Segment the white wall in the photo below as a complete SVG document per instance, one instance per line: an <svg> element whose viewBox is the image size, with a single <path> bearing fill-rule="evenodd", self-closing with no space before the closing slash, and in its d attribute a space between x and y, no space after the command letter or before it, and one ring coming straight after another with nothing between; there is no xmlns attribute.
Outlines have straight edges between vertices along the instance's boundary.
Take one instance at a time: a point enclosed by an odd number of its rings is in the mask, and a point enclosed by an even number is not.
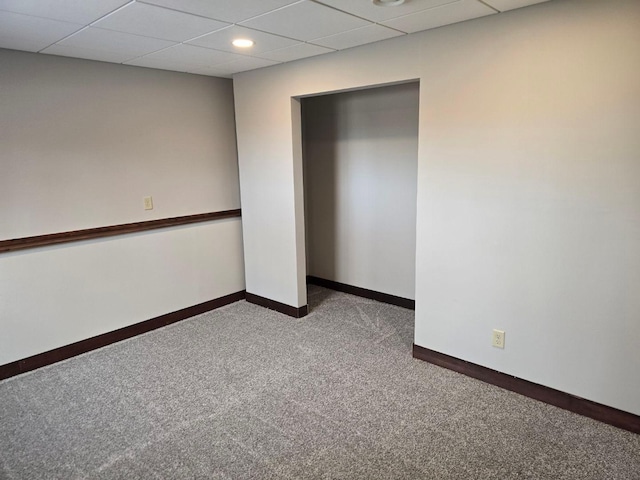
<svg viewBox="0 0 640 480"><path fill-rule="evenodd" d="M0 96L2 108L0 119L0 146L2 169L0 180L0 239L6 239L236 208L239 204L232 84L229 80L59 57L0 49ZM143 197L153 195L154 211L144 211Z"/></svg>
<svg viewBox="0 0 640 480"><path fill-rule="evenodd" d="M307 274L322 278L410 299L415 299L415 249L419 87L417 83L398 85L302 99L305 212L307 248Z"/></svg>
<svg viewBox="0 0 640 480"><path fill-rule="evenodd" d="M234 78L247 280L253 292L284 302L307 302L299 280L306 270L299 259L301 214L296 215L294 173L301 159L296 153L291 97L417 79L421 80L418 167L416 309L415 344L640 415L640 385L635 380L639 369L640 307L640 137L636 131L640 121L640 1L556 0L543 4L344 51L238 75ZM492 327L507 330L504 351L490 346Z"/></svg>
<svg viewBox="0 0 640 480"><path fill-rule="evenodd" d="M0 49L0 240L184 215L239 208L239 193L235 139L232 83L228 80ZM241 219L230 219L117 237L0 254L0 365L244 289ZM153 195L154 210L143 210L143 196Z"/></svg>
<svg viewBox="0 0 640 480"><path fill-rule="evenodd" d="M219 221L50 247L0 254L0 365L107 332L239 291L244 289L241 222L237 218Z"/></svg>

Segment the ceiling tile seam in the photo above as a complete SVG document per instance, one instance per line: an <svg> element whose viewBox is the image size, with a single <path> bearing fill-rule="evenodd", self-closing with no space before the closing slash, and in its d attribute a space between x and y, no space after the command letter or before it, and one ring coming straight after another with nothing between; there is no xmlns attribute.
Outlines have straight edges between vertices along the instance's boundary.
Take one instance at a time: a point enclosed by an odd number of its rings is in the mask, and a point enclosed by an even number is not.
<svg viewBox="0 0 640 480"><path fill-rule="evenodd" d="M137 0L133 0L134 3L144 4L145 5L174 12L201 18L208 20L213 20L222 23L226 24L224 28L228 26L232 25L232 23L227 21L194 13L181 10L161 5L154 4L143 1Z"/></svg>
<svg viewBox="0 0 640 480"><path fill-rule="evenodd" d="M460 2L462 0L454 0L438 5L434 6L396 17L380 21L375 21L340 9L331 5L327 5L321 2L321 0L310 0L312 2L354 17L382 27L391 29L404 34L410 34L410 32L406 32L397 28L386 25L381 22L387 22L419 13L425 12L425 11L450 5ZM325 37L315 38L314 40L318 40ZM357 27L361 29L366 27ZM496 8L490 7L494 10ZM482 2L482 0L476 0ZM346 33L345 31L340 33Z"/></svg>
<svg viewBox="0 0 640 480"><path fill-rule="evenodd" d="M152 67L127 63L137 59L129 59L131 60L126 60L119 65L142 68L148 68L156 70L165 70L172 71L180 73L188 73L187 69L201 67L202 65L191 64L193 65L188 64L172 63L172 68L169 70L168 68ZM175 66L179 69L174 69Z"/></svg>
<svg viewBox="0 0 640 480"><path fill-rule="evenodd" d="M104 30L131 35L159 40L175 42L176 43L184 43L192 40L196 38L214 33L224 29L233 24L229 24L221 28L212 30L204 34L182 41L173 40L167 38L155 37L148 35L144 35L137 33L132 33L124 31L111 28L107 28L98 26L94 26L93 23L87 26L94 28L98 28Z"/></svg>
<svg viewBox="0 0 640 480"><path fill-rule="evenodd" d="M463 0L452 0L452 1L438 5L433 6L425 9L399 16L384 20L379 23L378 24L387 28L394 28L384 24L383 22L390 22L405 18L414 15L419 14L440 8L450 6L457 3L459 3ZM401 30L395 29L402 32L406 34L411 34L411 32L405 32ZM412 33L417 33L416 31Z"/></svg>
<svg viewBox="0 0 640 480"><path fill-rule="evenodd" d="M211 66L207 65L207 67L213 69L220 68L231 65L234 63L241 61L242 60L232 60L234 61L227 62L220 64L213 65ZM279 65L287 62L285 62L277 60L265 59L263 58L253 57L251 58L255 58L259 60L265 60L270 61L275 63L272 65L268 65L261 67L257 67L259 68L263 68L271 66Z"/></svg>
<svg viewBox="0 0 640 480"><path fill-rule="evenodd" d="M171 40L166 38L154 37L147 35L135 34L93 25L105 17L101 17L101 18L84 27L80 30L69 35L53 43L52 45L62 41L72 36L89 27L114 32L141 37L174 42L174 45L169 46L147 54L156 53L162 50L174 47L181 44L198 47L225 53L235 53L204 46L188 43L190 42L234 26L238 26L243 28L289 40L295 41L301 43L309 43L304 40L268 32L251 27L247 27L239 24L224 22L228 24L218 29L215 29L188 39L181 41ZM251 56L243 53L237 53L235 54L246 56ZM137 2L133 1L126 4L133 3L145 3L143 2ZM211 20L213 20L207 17L200 17ZM280 7L285 9L286 7ZM163 8L162 6L157 8ZM357 28L363 28L362 26ZM273 49L268 51L274 51ZM261 53L267 53L266 51ZM181 13L185 12L178 12Z"/></svg>
<svg viewBox="0 0 640 480"><path fill-rule="evenodd" d="M10 10L0 7L0 12L4 12L12 14L17 15L42 19L54 21L56 22L87 26L91 23L81 23L65 20L60 20L55 18L28 13L24 13ZM113 11L107 13L95 20L91 20L94 22L105 17L129 4L134 2L136 0L129 0L126 4L119 7Z"/></svg>
<svg viewBox="0 0 640 480"><path fill-rule="evenodd" d="M320 37L317 39L307 41L300 39L286 36L265 31L252 27L248 27L238 24L233 24L233 26L237 26L265 34L297 42L300 44L309 44L315 46L319 46L324 48L328 48L334 51L338 51L330 47L314 44L312 42L321 38L327 38L325 37ZM198 39L231 27L224 27L223 29L212 31L182 42L181 43L217 51L229 53L236 53L216 49L195 44L188 43ZM259 54L269 53L287 48L290 48L296 45L291 45L291 46L274 49L262 52ZM270 60L271 59L262 58L256 55L250 55L242 53L237 53L238 55L249 56L266 60ZM357 27L356 29L352 29L340 33L344 33L364 27Z"/></svg>
<svg viewBox="0 0 640 480"><path fill-rule="evenodd" d="M131 0L125 4L102 16L94 20L87 25L92 27L95 23L104 19L127 7L132 4L136 3L135 0Z"/></svg>
<svg viewBox="0 0 640 480"><path fill-rule="evenodd" d="M253 28L251 30L272 35L299 42L298 44L266 51L253 55L226 51L200 45L190 44L189 42L216 32L230 27L225 27L222 29L204 34L182 42L177 42L173 45L126 60L126 62L143 58L180 45L185 45L193 47L202 48L223 53L230 53L243 56L244 57L277 62L277 64L286 63L282 61L264 57L262 55L288 49L298 45L305 44L318 47L329 50L318 55L321 55L336 52L342 50L313 43L313 41L327 37L320 37L314 40L306 41L280 35L276 35ZM213 65L194 63L193 65L213 68L234 63L243 59L236 59L228 62ZM339 33L346 33L366 27L357 27L357 28L345 31ZM407 32L399 32L407 36ZM148 38L155 38L153 37L145 37Z"/></svg>
<svg viewBox="0 0 640 480"><path fill-rule="evenodd" d="M376 21L345 11L333 6L324 4L319 1L315 0L311 0L312 2L337 11L344 14L366 21L370 23L370 25L360 27L335 34L323 37L319 37L309 41L313 41L328 37L337 35L362 28L366 28L367 26L376 25L396 31L406 35L410 32L406 32L393 27L388 26ZM460 1L461 0L454 0L444 5L446 5ZM425 10L420 10L414 14ZM396 18L401 18L399 17L393 17Z"/></svg>
<svg viewBox="0 0 640 480"><path fill-rule="evenodd" d="M61 23L65 23L79 25L84 25L83 23L71 22L71 21L55 19L55 18L48 17L26 13L19 12L3 9L5 8L0 8L0 12L8 13L14 15L29 17L48 20Z"/></svg>
<svg viewBox="0 0 640 480"><path fill-rule="evenodd" d="M185 44L193 40L219 31L229 27L233 24L228 25L219 29L213 30L206 33L183 41L179 41L170 39L139 34L140 33L132 33L94 25L97 21L82 28L83 30L89 27L106 31L119 33L134 36L169 42L173 42L174 44L150 53L154 53L161 50L174 47L180 44ZM55 42L54 43L60 42L80 32L80 31L71 34L66 37ZM217 50L211 48L198 45L190 45L188 46L194 46L202 48L208 48L212 50Z"/></svg>
<svg viewBox="0 0 640 480"><path fill-rule="evenodd" d="M355 31L361 29L367 28L373 25L377 25L388 29L396 31L404 35L409 35L410 33L399 30L398 29L379 24L376 22L370 22L373 24L368 26L359 27L334 34L316 38L303 42L313 45L331 49L335 51L339 51L344 50L348 48L354 48L352 47L348 47L344 49L337 49L323 45L313 43L313 42L340 35ZM374 43L385 39L381 39L370 43Z"/></svg>
<svg viewBox="0 0 640 480"><path fill-rule="evenodd" d="M243 22L247 22L270 14L279 11L293 6L299 4L303 3L308 0L299 0L299 1L285 5L269 11L240 21L236 23L235 24L235 25L242 26L244 27ZM250 27L246 27L244 28L248 28ZM267 33L269 32L264 32Z"/></svg>
<svg viewBox="0 0 640 480"><path fill-rule="evenodd" d="M318 40L320 39L313 39L315 40L305 41L304 43L309 45L331 50L333 52L322 52L325 53L331 53L336 51L340 51L340 49L337 49L333 47L329 47L322 45L313 43L313 41ZM285 48L290 48L292 47L284 47L284 48L278 49L279 50L283 50ZM263 52L266 53L272 53L277 50L276 50L269 52ZM320 37L323 38L327 38L325 37Z"/></svg>
<svg viewBox="0 0 640 480"><path fill-rule="evenodd" d="M284 62L260 57L259 56L243 54L236 54L231 52L219 50L211 48L187 44L188 46L210 50L222 53L230 53L244 57L277 62L278 64ZM186 64L196 67L203 67L216 68L214 67L225 65L243 60L244 59L234 59L234 60L213 64L214 65L194 62L187 62ZM153 54L161 52L180 45L184 45L184 43L176 43L176 44L151 52L125 60L125 62L129 62L147 57ZM172 61L168 63L182 63Z"/></svg>
<svg viewBox="0 0 640 480"><path fill-rule="evenodd" d="M37 53L42 53L42 51L52 46L57 44L57 43L62 41L84 30L89 27L87 25L83 26L79 24L76 24L81 28L78 30L59 39L52 43L37 51ZM67 22L65 23L69 23L71 22Z"/></svg>
<svg viewBox="0 0 640 480"><path fill-rule="evenodd" d="M111 32L118 33L134 37L138 37L147 39L160 40L164 42L171 42L174 44L145 53L145 55L158 52L158 51L173 47L181 43L180 42L141 35L107 29L99 27L93 27L88 25L64 38L57 41L48 47L45 48L48 48L55 45L63 47L68 47L68 46L80 48L97 52L121 53L120 51L105 49L103 50L90 47L79 47L76 45L65 45L60 43L90 28L107 32ZM133 58L139 58L138 56Z"/></svg>
<svg viewBox="0 0 640 480"><path fill-rule="evenodd" d="M403 34L403 35L407 35L411 33L407 32L406 32L396 28L386 25L380 24L382 23L375 22L375 26L376 25L392 30L396 31Z"/></svg>
<svg viewBox="0 0 640 480"><path fill-rule="evenodd" d="M328 49L333 50L329 52L324 52L321 54L326 54L336 52L347 50L351 48L355 48L356 47L378 42L387 39L379 39L381 40L377 40L363 44L356 45L342 48L329 47L325 45L318 44L307 42L305 42L311 45ZM316 39L316 40L320 40L323 38L327 38L331 36L326 36L328 37L321 37L320 39Z"/></svg>
<svg viewBox="0 0 640 480"><path fill-rule="evenodd" d="M373 20L345 11L331 5L328 5L316 0L309 0L314 3L331 9L339 12L343 14L351 16L370 23L368 26L377 25L397 31L404 34L408 34L408 32L405 32L396 28L390 27ZM454 0L444 5L457 2L461 0ZM359 28L365 28L366 26L362 26L354 29L348 30L349 31L355 30ZM321 38L327 38L325 37L320 37L313 40L317 40ZM346 33L347 31L339 33ZM399 16L394 18L400 18ZM423 9L419 11L424 11ZM418 13L417 11L413 13ZM333 35L338 35L337 33Z"/></svg>
<svg viewBox="0 0 640 480"><path fill-rule="evenodd" d="M67 35L62 38L57 40L49 45L48 45L36 53L40 53L43 50L57 44L57 43L67 39L85 30L90 27L87 25L76 24L81 28ZM69 23L71 22L66 22Z"/></svg>
<svg viewBox="0 0 640 480"><path fill-rule="evenodd" d="M341 32L334 34L328 35L321 37L319 37L306 41L306 43L310 43L328 38L333 37L355 31L356 30L367 28L371 26L375 25L391 30L395 31L404 35L409 35L410 33L395 28L380 24L376 22L372 22L372 24L367 26L359 27ZM323 46L322 44L317 46ZM324 47L327 48L332 48L330 47ZM347 47L350 48L352 47Z"/></svg>
<svg viewBox="0 0 640 480"><path fill-rule="evenodd" d="M253 27L248 27L240 23L232 24L232 25L252 30L257 32L275 36L286 39L293 40L299 42L304 42L304 40L273 33L266 31ZM216 30L199 36L189 40L185 40L185 42L191 41L213 33L223 30L224 29L219 29L221 30ZM227 28L229 27L224 27Z"/></svg>
<svg viewBox="0 0 640 480"><path fill-rule="evenodd" d="M316 4L339 12L343 14L351 16L368 22L372 24L376 24L378 23L372 20L340 9L331 5L328 5L316 0L309 0L312 2ZM361 28L365 28L363 27L358 27ZM455 0L453 1L457 1L459 0Z"/></svg>
<svg viewBox="0 0 640 480"><path fill-rule="evenodd" d="M136 33L132 33L109 29L102 27L87 25L89 26L84 27L81 31L75 32L69 36L64 38L66 39L79 33L89 28L106 32L111 32L129 36L142 38L146 39L159 40L163 42L171 42L174 44L163 48L169 48L178 44L183 43L175 40L171 40L164 38L153 37ZM62 42L64 40L59 40L56 43Z"/></svg>
<svg viewBox="0 0 640 480"><path fill-rule="evenodd" d="M494 7L488 3L482 0L476 0L480 3L490 8L496 12L497 13L502 13L502 11Z"/></svg>
<svg viewBox="0 0 640 480"><path fill-rule="evenodd" d="M415 12L392 18L393 19L384 20L383 22L394 22L397 20L401 20L414 15L438 9L449 6L462 1L463 0L454 0L454 1L447 3L439 5ZM493 8L491 8L495 13L501 13ZM441 28L439 27L432 27L425 30L436 28ZM420 30L412 33L417 33L424 30ZM382 26L388 27L383 23L382 23ZM462 23L460 22L453 22L456 23ZM482 1L478 3L483 3ZM471 20L475 18L474 16ZM475 1L478 2L478 0Z"/></svg>
<svg viewBox="0 0 640 480"><path fill-rule="evenodd" d="M72 46L53 44L46 48L58 46L56 47L69 48L76 48L85 51L90 52L94 52L97 54L108 54L121 55L125 55L121 52L117 52L112 50L100 50L93 48ZM88 59L89 60L98 61L102 61L108 63L121 64L141 57L132 53L132 57L128 57L124 60L120 62L113 62L104 60L100 60ZM84 59L84 57L67 57L70 58L75 58ZM44 52L43 54L49 54ZM58 55L57 53L52 55Z"/></svg>
<svg viewBox="0 0 640 480"><path fill-rule="evenodd" d="M59 43L89 28L93 28L105 31L121 33L128 35L157 40L161 40L167 42L173 42L173 44L141 55L134 56L122 62L112 62L122 64L126 62L138 59L179 45L182 43L171 40L161 39L144 35L133 34L99 27L93 27L90 25L84 27L80 30L69 35L46 47L43 50L52 46L57 45L63 47L68 47ZM99 50L94 48L78 47L90 51L99 52L122 53L110 50ZM37 53L42 53L42 49L41 51Z"/></svg>
<svg viewBox="0 0 640 480"><path fill-rule="evenodd" d="M63 41L79 33L84 30L90 26L94 23L118 11L135 2L135 0L132 0L109 12L103 15L89 23L84 25L78 30L62 38L57 40L38 51L37 53L42 53L46 49ZM47 17L43 17L33 16L39 18L46 18L50 20L54 20ZM75 24L72 22L65 22L68 23ZM82 25L81 23L76 25ZM27 16L32 16L31 14Z"/></svg>
<svg viewBox="0 0 640 480"><path fill-rule="evenodd" d="M166 38L150 36L151 35L145 35L138 33L131 33L126 31L118 30L110 28L106 28L102 26L93 26L97 21L82 28L93 28L101 30L134 36L174 43L175 44L164 48L168 48L193 40L191 39L180 41ZM60 42L80 32L78 31L64 38L59 40L54 43ZM205 35L219 31L220 30L213 30L204 34ZM197 35L199 36L193 38L198 38L202 35Z"/></svg>
<svg viewBox="0 0 640 480"><path fill-rule="evenodd" d="M207 16L185 11L170 7L159 5L143 0L132 0L137 3L141 3L150 6L164 9L195 16L228 24L225 28L232 26L241 26L244 28L251 28L240 24L257 18L292 6L308 0L300 0L268 11L263 13L251 16L235 22L229 22L229 21Z"/></svg>
<svg viewBox="0 0 640 480"><path fill-rule="evenodd" d="M313 42L321 39L346 33L371 26L372 25L378 25L398 32L406 35L409 33L390 27L366 20L370 23L370 25L362 26L340 32L339 33L308 40L303 40L298 38L290 37L265 31L254 27L249 27L239 24L233 24L233 26L237 26L258 32L298 42L330 49L334 51L340 51L331 47L327 47L323 45L315 44ZM231 27L224 27L223 29L212 31L182 42L188 44L193 41L206 36ZM267 53L286 48L290 48L295 45L267 51L260 53ZM217 50L209 47L202 47L208 49ZM191 46L202 46L194 44Z"/></svg>
<svg viewBox="0 0 640 480"><path fill-rule="evenodd" d="M190 68L189 64L183 64L179 62L171 62L171 65L180 68L179 70L172 70L170 71L182 72L186 72L186 68ZM138 59L137 58L126 60L118 64L123 65L131 66L135 67L148 68L159 69L156 67L150 67L130 64L128 63ZM194 65L196 64L192 65L195 67L201 65Z"/></svg>
<svg viewBox="0 0 640 480"><path fill-rule="evenodd" d="M230 61L213 65L202 65L210 68L223 67L221 66L232 64L243 60L245 59L236 59ZM251 58L259 60L265 60L275 62L277 64L286 63L279 60L275 60L264 58L259 57L257 56L243 55L243 57ZM268 52L264 52L262 53L266 53Z"/></svg>
<svg viewBox="0 0 640 480"><path fill-rule="evenodd" d="M271 13L290 7L296 4L301 3L306 0L300 0L295 2L273 9L263 13L246 18L233 23L233 25L240 26L244 28L251 28L240 24L243 22L246 22ZM287 36L283 38L288 38ZM278 35L281 36L283 35Z"/></svg>
<svg viewBox="0 0 640 480"><path fill-rule="evenodd" d="M186 45L182 42L174 42L176 44L161 48L157 50L133 57L120 63L128 62L148 57L151 55L176 47L180 45ZM230 53L223 51L195 45L187 45L187 46L199 48L203 48L214 51L224 53ZM195 63L188 63L197 66L211 66L205 64ZM152 37L145 37L148 38L154 38ZM174 62L177 63L182 63L180 62ZM173 63L172 61L168 63Z"/></svg>
<svg viewBox="0 0 640 480"><path fill-rule="evenodd" d="M112 62L114 63L123 64L126 62L134 60L174 47L180 44L180 42L174 42L174 44L151 51L146 53L142 55L135 55L127 59L122 62ZM115 54L119 54L123 52L111 50L99 50L94 48L82 47L75 47L94 52L106 52ZM62 47L67 47L67 45L58 44L63 40L59 40L59 41L49 46L56 45ZM151 38L156 39L153 37L149 37L140 35L130 34L126 34L129 35L136 36L146 38ZM113 31L106 29L95 27L91 27L107 31ZM169 41L168 39L163 41ZM87 26L85 29L90 27ZM124 33L122 32L116 32L119 33Z"/></svg>
<svg viewBox="0 0 640 480"><path fill-rule="evenodd" d="M181 43L187 43L215 33L220 32L226 29L236 26L249 30L281 38L298 42L305 42L302 40L291 37L283 36L285 35L276 34L264 31L251 27L244 26L237 23L233 23L220 29L205 33L184 41ZM195 46L200 46L199 44Z"/></svg>

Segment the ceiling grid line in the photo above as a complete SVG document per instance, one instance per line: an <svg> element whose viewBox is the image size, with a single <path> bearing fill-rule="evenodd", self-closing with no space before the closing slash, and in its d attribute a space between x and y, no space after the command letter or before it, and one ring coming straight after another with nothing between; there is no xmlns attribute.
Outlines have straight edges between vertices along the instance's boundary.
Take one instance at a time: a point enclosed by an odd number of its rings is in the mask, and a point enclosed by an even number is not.
<svg viewBox="0 0 640 480"><path fill-rule="evenodd" d="M58 43L67 39L90 27L92 25L90 24L83 26L77 31L70 34L65 37L54 42L38 51L37 53L41 53L44 50ZM112 11L107 13L93 22L94 23L100 20L125 7L130 4L135 2L135 0L131 0L125 4L118 7ZM46 17L39 17L42 18L48 18Z"/></svg>
<svg viewBox="0 0 640 480"><path fill-rule="evenodd" d="M483 0L477 0L478 2L483 4L495 11L497 13L502 13L500 10L494 7L485 1Z"/></svg>
<svg viewBox="0 0 640 480"><path fill-rule="evenodd" d="M406 0L395 6L377 6L370 0L213 0L0 0L0 48L4 48L145 67L227 77L240 72L338 51L494 14L552 0ZM230 44L236 36L253 37L253 49L240 49Z"/></svg>

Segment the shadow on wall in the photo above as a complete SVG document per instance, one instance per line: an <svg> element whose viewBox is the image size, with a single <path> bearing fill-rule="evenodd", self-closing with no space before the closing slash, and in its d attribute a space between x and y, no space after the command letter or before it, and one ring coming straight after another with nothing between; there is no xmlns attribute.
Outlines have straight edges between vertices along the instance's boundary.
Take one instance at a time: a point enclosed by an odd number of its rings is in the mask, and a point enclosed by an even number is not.
<svg viewBox="0 0 640 480"><path fill-rule="evenodd" d="M336 239L337 231L336 216L337 190L336 165L338 154L338 125L335 119L335 110L332 102L325 102L327 96L302 99L301 105L303 162L303 178L305 218L306 260L306 270L308 275L314 275L319 272L327 278L332 279L336 278L337 268ZM323 262L322 269L318 271L317 258L322 258Z"/></svg>

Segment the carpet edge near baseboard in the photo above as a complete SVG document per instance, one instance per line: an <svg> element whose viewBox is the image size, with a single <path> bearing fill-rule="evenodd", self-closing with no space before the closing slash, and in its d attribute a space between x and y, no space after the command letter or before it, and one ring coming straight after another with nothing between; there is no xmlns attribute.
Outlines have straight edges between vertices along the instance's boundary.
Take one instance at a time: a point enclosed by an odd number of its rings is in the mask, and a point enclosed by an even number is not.
<svg viewBox="0 0 640 480"><path fill-rule="evenodd" d="M307 315L309 311L307 304L301 307L295 307L264 297L248 292L246 292L246 301L253 304L272 310L279 312L294 318L301 318Z"/></svg>
<svg viewBox="0 0 640 480"><path fill-rule="evenodd" d="M596 420L640 435L640 416L579 397L542 385L538 384L485 367L454 357L414 344L413 349L413 357L457 372L482 381L543 402Z"/></svg>
<svg viewBox="0 0 640 480"><path fill-rule="evenodd" d="M0 380L2 380L68 359L81 354L145 333L236 302L244 299L246 291L237 292L153 318L109 332L85 339L22 359L11 362L0 366Z"/></svg>
<svg viewBox="0 0 640 480"><path fill-rule="evenodd" d="M306 276L307 284L315 285L341 292L346 293L392 305L398 306L404 308L415 310L415 300L364 288L318 277L311 275Z"/></svg>

